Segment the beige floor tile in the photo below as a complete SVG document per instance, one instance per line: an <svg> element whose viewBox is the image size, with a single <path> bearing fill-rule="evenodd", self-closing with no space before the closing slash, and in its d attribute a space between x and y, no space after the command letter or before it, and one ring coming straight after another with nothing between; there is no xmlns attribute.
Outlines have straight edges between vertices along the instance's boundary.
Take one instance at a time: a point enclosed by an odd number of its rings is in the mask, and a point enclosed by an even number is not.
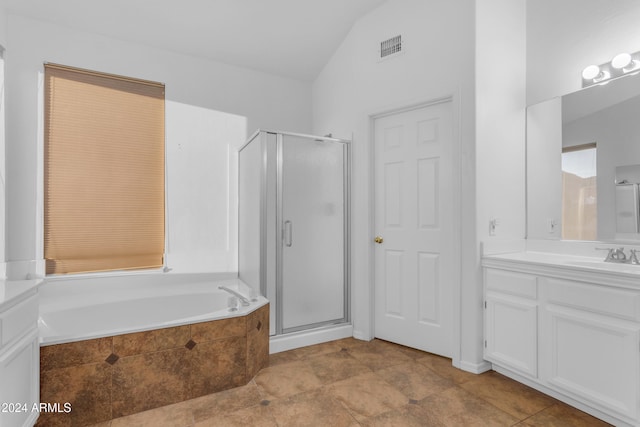
<svg viewBox="0 0 640 427"><path fill-rule="evenodd" d="M514 426L514 422L518 420L503 412L499 411L483 411L480 413L464 413L456 414L443 420L443 425L449 427L458 427L462 426L467 427L509 427Z"/></svg>
<svg viewBox="0 0 640 427"><path fill-rule="evenodd" d="M252 381L248 385L231 389L224 391L193 399L187 402L195 421L197 421L219 415L237 411L250 407L254 407L261 402L262 396L256 384Z"/></svg>
<svg viewBox="0 0 640 427"><path fill-rule="evenodd" d="M325 384L327 384L342 380L365 373L372 372L369 368L350 355L347 351L340 351L335 353L331 353L315 357L308 362L316 376Z"/></svg>
<svg viewBox="0 0 640 427"><path fill-rule="evenodd" d="M158 408L123 417L111 420L111 427L189 427L193 425L193 416L188 401Z"/></svg>
<svg viewBox="0 0 640 427"><path fill-rule="evenodd" d="M577 409L560 402L555 403L555 404L524 420L522 426L541 427L600 427L609 426L611 425Z"/></svg>
<svg viewBox="0 0 640 427"><path fill-rule="evenodd" d="M402 352L395 348L395 346L380 340L374 340L364 345L355 346L347 349L347 353L374 371L396 365L412 361L413 359Z"/></svg>
<svg viewBox="0 0 640 427"><path fill-rule="evenodd" d="M419 406L414 404L408 404L401 408L383 413L377 416L371 417L360 421L360 426L365 427L439 427L443 426L442 421L430 415Z"/></svg>
<svg viewBox="0 0 640 427"><path fill-rule="evenodd" d="M201 420L196 423L193 427L279 427L272 415L270 409L266 406L258 405L256 406L247 408Z"/></svg>
<svg viewBox="0 0 640 427"><path fill-rule="evenodd" d="M293 351L288 351L272 354L269 355L269 366L274 366L297 361L301 360L297 353Z"/></svg>
<svg viewBox="0 0 640 427"><path fill-rule="evenodd" d="M273 400L290 396L299 393L312 390L322 386L322 382L314 373L310 365L307 362L299 361L267 368L260 371L254 379L254 380L262 392L265 399L269 400Z"/></svg>
<svg viewBox="0 0 640 427"><path fill-rule="evenodd" d="M377 374L400 391L409 399L420 400L432 394L441 392L454 386L453 381L440 376L428 368L412 360L411 362L405 363L376 371Z"/></svg>
<svg viewBox="0 0 640 427"><path fill-rule="evenodd" d="M398 408L408 403L408 399L399 391L374 373L366 373L341 381L332 384L326 387L327 392L334 398L341 402L351 413L358 421Z"/></svg>
<svg viewBox="0 0 640 427"><path fill-rule="evenodd" d="M282 399L272 402L269 406L276 421L279 427L295 427L299 426L312 427L314 426L321 427L329 426L334 427L350 427L356 423L355 419L351 416L349 412L340 402L333 398L322 389L312 391L300 394L284 399Z"/></svg>
<svg viewBox="0 0 640 427"><path fill-rule="evenodd" d="M554 404L555 400L548 396L502 375L496 372L488 372L459 385L464 389L488 402L519 419L522 420Z"/></svg>
<svg viewBox="0 0 640 427"><path fill-rule="evenodd" d="M354 348L361 345L367 345L371 342L358 339L351 337L347 337L349 338L345 338L334 341L333 342L337 344L341 349L341 350Z"/></svg>
<svg viewBox="0 0 640 427"><path fill-rule="evenodd" d="M484 425L491 426L513 425L519 421L519 420L478 397L457 386L455 386L440 393L434 394L418 402L418 404L426 413L429 419L434 419L439 421L443 424L449 426Z"/></svg>
<svg viewBox="0 0 640 427"><path fill-rule="evenodd" d="M262 370L248 385L102 423L92 427L236 427L262 426L269 427L304 426L355 427L469 426L574 427L600 427L608 424L499 374L494 372L476 375L453 368L449 359L379 340L367 342L350 338L272 355L269 367Z"/></svg>
<svg viewBox="0 0 640 427"><path fill-rule="evenodd" d="M387 345L391 348L402 353L415 360L422 358L430 354L424 351L405 346L398 344L376 339L373 341L378 341Z"/></svg>
<svg viewBox="0 0 640 427"><path fill-rule="evenodd" d="M451 359L432 354L425 353L425 356L416 360L416 361L432 370L439 375L452 381L458 384L464 383L477 377L479 375L464 371L453 366Z"/></svg>
<svg viewBox="0 0 640 427"><path fill-rule="evenodd" d="M332 342L323 343L315 345L304 347L299 348L292 351L302 360L308 359L322 355L339 352L342 348L339 344L334 341L330 341Z"/></svg>

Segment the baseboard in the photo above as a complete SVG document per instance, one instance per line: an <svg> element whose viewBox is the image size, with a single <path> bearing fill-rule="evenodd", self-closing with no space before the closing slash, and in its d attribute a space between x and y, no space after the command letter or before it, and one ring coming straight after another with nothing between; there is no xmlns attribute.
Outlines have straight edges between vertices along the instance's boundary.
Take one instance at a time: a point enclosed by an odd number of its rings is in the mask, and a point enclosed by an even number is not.
<svg viewBox="0 0 640 427"><path fill-rule="evenodd" d="M472 373L476 374L480 374L488 371L492 369L492 364L486 361L483 361L479 363L473 363L465 361L459 361L457 368Z"/></svg>
<svg viewBox="0 0 640 427"><path fill-rule="evenodd" d="M369 336L363 332L359 330L355 330L354 328L353 333L353 337L356 339L366 341L370 341L374 338Z"/></svg>
<svg viewBox="0 0 640 427"><path fill-rule="evenodd" d="M270 337L270 353L273 354L293 349L322 343L354 336L353 335L353 325L339 325L337 326L325 327L307 331L303 331L294 333Z"/></svg>

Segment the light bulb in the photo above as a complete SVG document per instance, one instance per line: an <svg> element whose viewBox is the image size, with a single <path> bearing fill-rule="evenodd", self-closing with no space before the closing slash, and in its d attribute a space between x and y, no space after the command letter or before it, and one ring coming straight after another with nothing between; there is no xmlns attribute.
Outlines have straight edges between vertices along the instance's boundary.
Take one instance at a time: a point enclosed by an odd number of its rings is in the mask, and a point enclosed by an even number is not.
<svg viewBox="0 0 640 427"><path fill-rule="evenodd" d="M583 70L582 75L583 79L586 80L595 80L601 73L599 66L595 65L589 65Z"/></svg>
<svg viewBox="0 0 640 427"><path fill-rule="evenodd" d="M628 53L620 53L613 58L611 62L611 66L615 69L621 70L622 69L629 67L633 62L631 55Z"/></svg>

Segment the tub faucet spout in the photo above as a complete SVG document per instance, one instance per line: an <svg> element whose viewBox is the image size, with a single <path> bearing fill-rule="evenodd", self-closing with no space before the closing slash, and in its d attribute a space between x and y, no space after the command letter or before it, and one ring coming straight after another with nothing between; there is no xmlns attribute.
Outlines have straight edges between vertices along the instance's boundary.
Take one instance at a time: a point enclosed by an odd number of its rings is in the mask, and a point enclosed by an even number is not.
<svg viewBox="0 0 640 427"><path fill-rule="evenodd" d="M250 300L238 292L231 289L225 286L219 286L219 289L223 290L237 297L241 302L243 306L249 306L250 304Z"/></svg>

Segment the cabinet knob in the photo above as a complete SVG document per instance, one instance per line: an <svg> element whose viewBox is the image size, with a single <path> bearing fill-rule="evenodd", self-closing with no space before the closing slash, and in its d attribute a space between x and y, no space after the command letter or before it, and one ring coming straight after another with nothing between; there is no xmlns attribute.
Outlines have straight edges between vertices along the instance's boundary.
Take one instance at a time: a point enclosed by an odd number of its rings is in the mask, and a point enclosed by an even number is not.
<svg viewBox="0 0 640 427"><path fill-rule="evenodd" d="M374 239L374 242L378 244L382 244L384 240L383 239L382 237L378 236L377 235Z"/></svg>

